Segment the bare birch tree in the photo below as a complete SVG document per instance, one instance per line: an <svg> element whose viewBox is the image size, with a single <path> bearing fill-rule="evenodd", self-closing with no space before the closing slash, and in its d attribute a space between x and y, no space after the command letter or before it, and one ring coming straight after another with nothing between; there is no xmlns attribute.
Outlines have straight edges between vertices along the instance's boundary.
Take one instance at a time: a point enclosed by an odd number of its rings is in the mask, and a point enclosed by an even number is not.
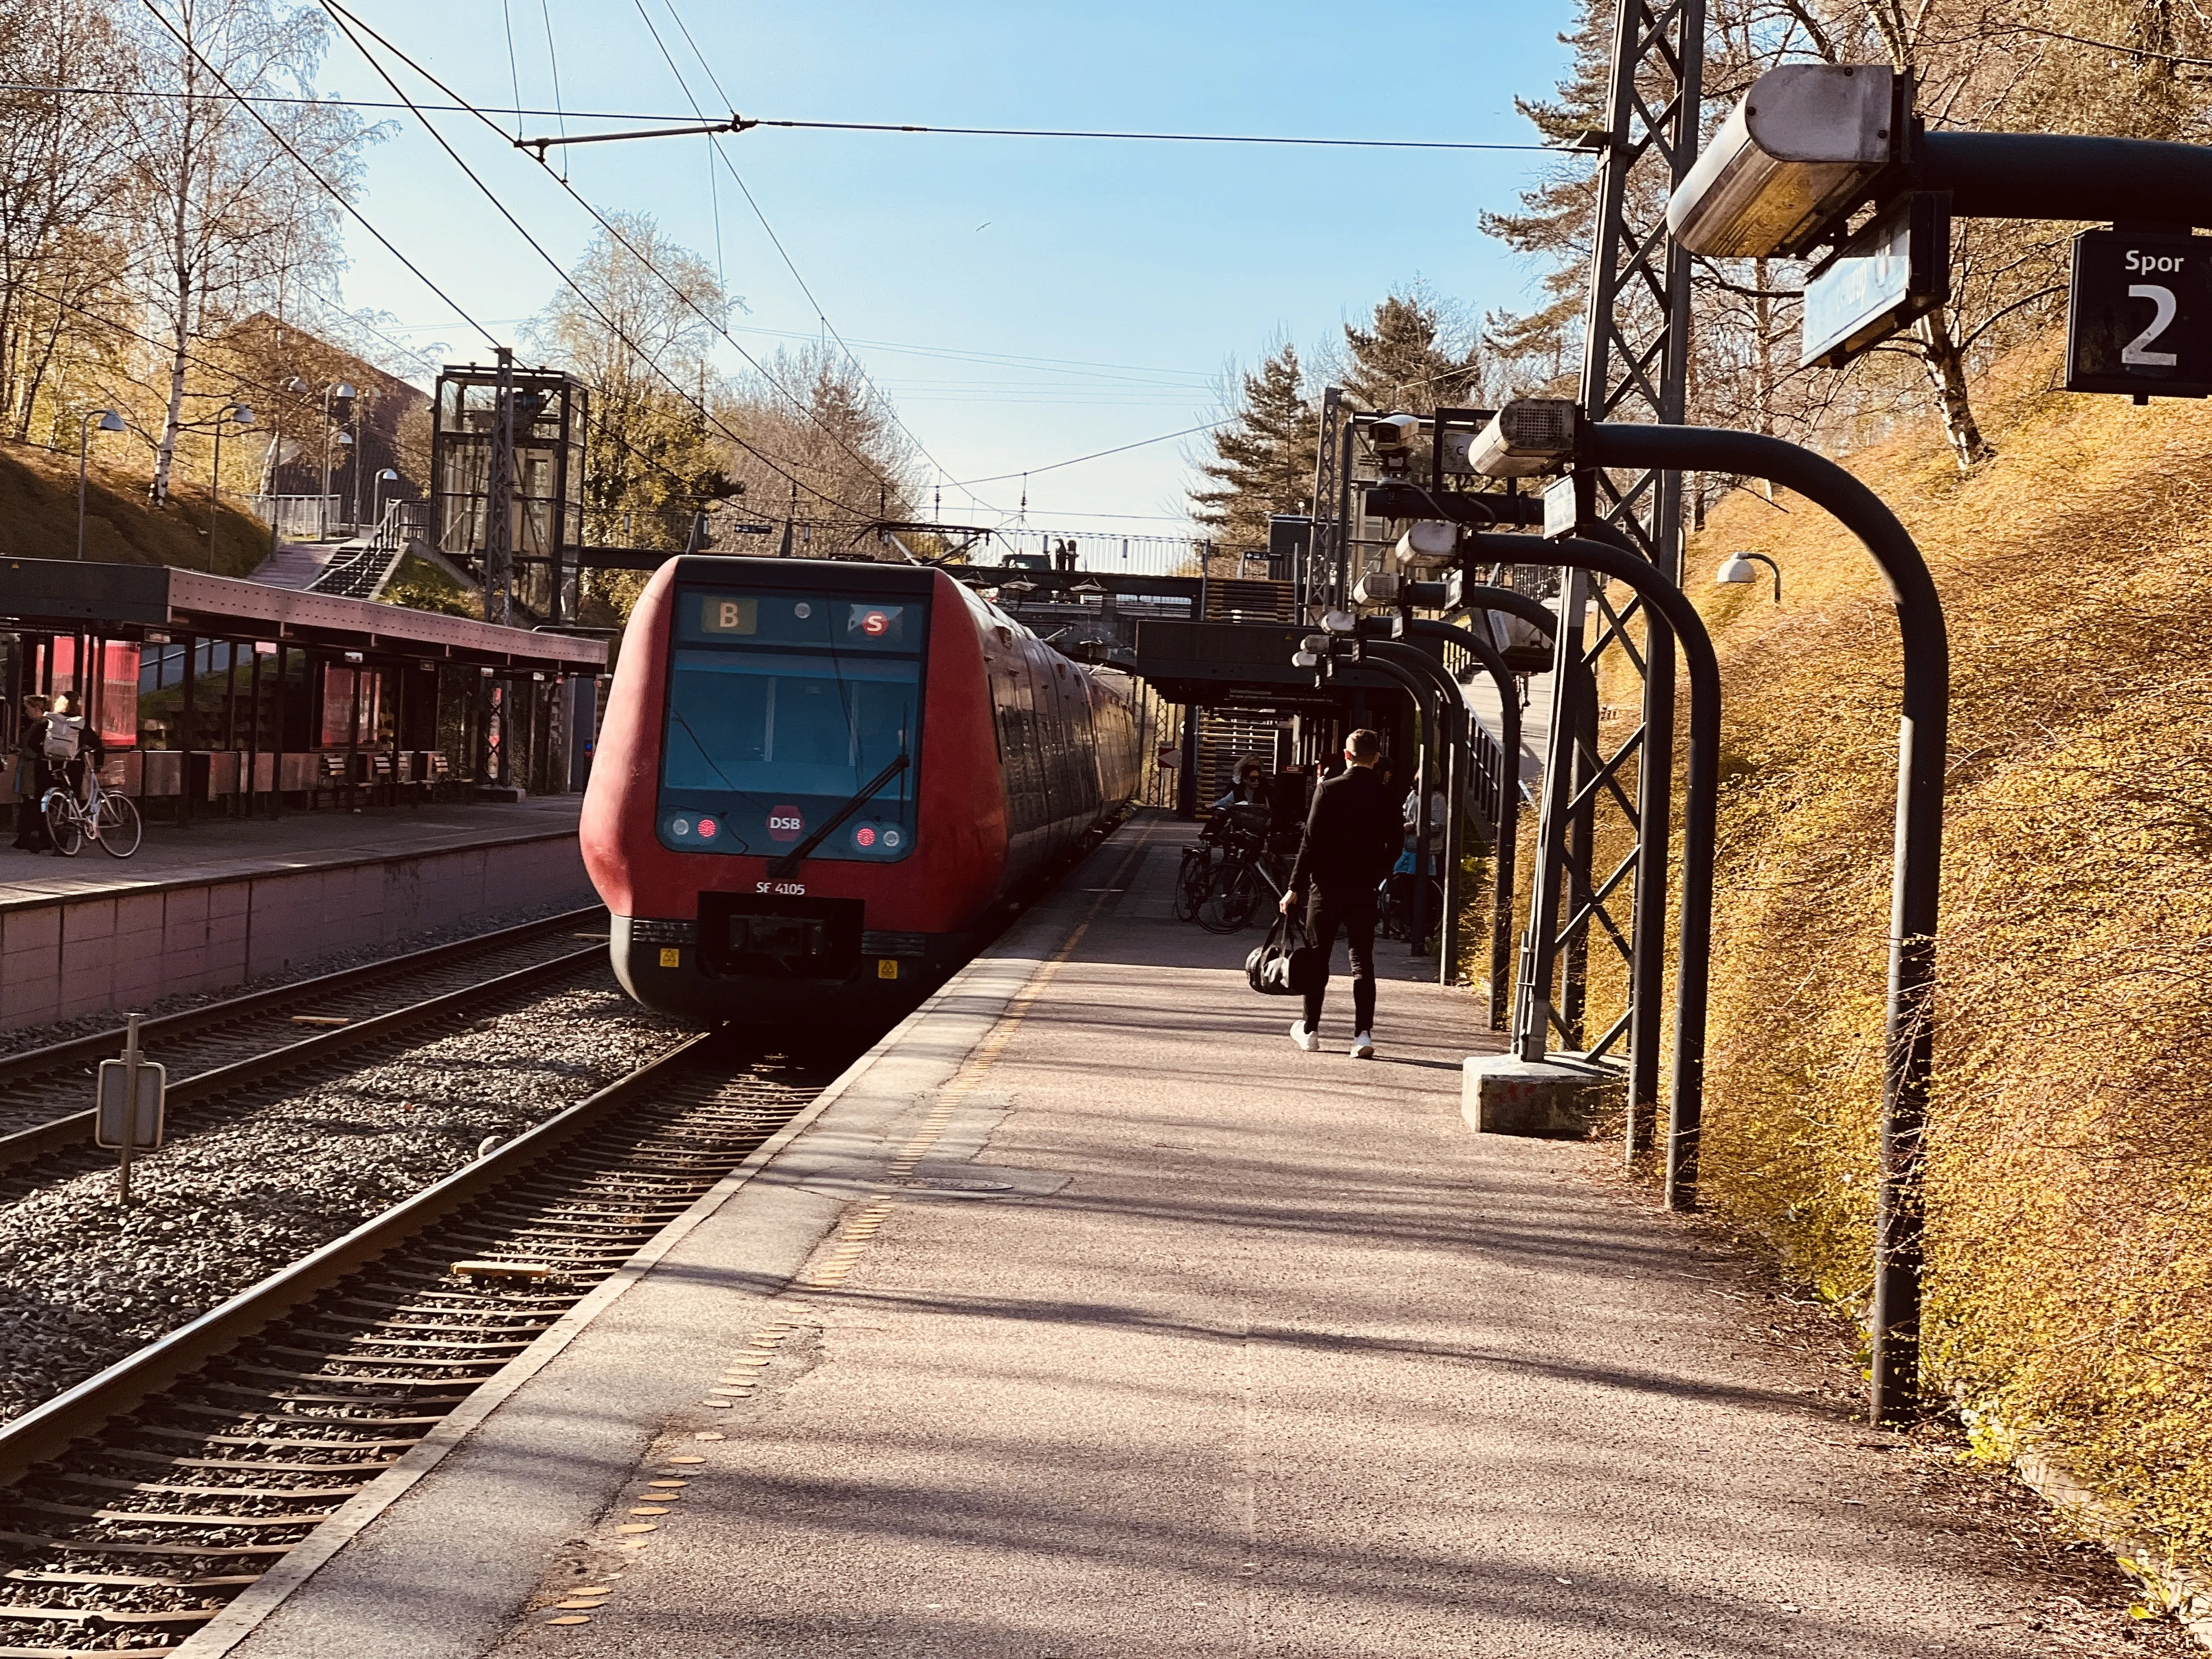
<svg viewBox="0 0 2212 1659"><path fill-rule="evenodd" d="M166 503L179 428L187 422L187 380L195 342L219 334L234 319L270 301L285 280L333 276L340 263L337 203L330 192L356 185L363 147L374 136L353 112L316 100L313 82L328 38L321 13L265 0L148 0L142 12L125 12L142 57L146 94L118 103L134 189L146 234L142 276L152 332L162 338L167 391L157 434L151 501ZM240 100L279 97L306 101L243 105Z"/></svg>

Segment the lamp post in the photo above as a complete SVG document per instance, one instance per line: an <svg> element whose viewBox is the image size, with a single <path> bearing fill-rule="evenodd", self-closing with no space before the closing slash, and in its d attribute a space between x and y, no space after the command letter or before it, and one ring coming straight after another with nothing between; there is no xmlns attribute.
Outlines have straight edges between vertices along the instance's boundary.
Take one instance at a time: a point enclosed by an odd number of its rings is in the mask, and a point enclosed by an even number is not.
<svg viewBox="0 0 2212 1659"><path fill-rule="evenodd" d="M337 452L335 460L325 459L325 490L322 505L325 518L323 539L328 539L329 527L327 521L331 475L345 465L355 443L350 432L341 427L329 437Z"/></svg>
<svg viewBox="0 0 2212 1659"><path fill-rule="evenodd" d="M1691 690L1689 747L1678 917L1675 1022L1666 1156L1666 1202L1671 1210L1695 1207L1703 1098L1721 722L1721 684L1717 655L1702 620L1679 588L1640 556L1595 541L1569 536L1547 540L1477 532L1468 538L1469 550L1503 562L1557 565L1601 574L1628 585L1653 610L1681 644ZM1548 873L1540 866L1531 905L1530 937L1555 925L1559 895L1547 890ZM1563 805L1570 780L1553 775L1544 781L1558 811ZM1531 997L1543 994L1524 969L1520 992Z"/></svg>
<svg viewBox="0 0 2212 1659"><path fill-rule="evenodd" d="M395 469L386 468L380 471L375 476L372 496L372 517L380 526L382 520L384 486L387 483L397 483L401 477Z"/></svg>
<svg viewBox="0 0 2212 1659"><path fill-rule="evenodd" d="M1741 551L1732 555L1719 567L1715 578L1716 585L1749 585L1759 580L1753 563L1765 565L1772 572L1774 604L1781 604L1781 574L1778 563L1769 556L1753 551Z"/></svg>
<svg viewBox="0 0 2212 1659"><path fill-rule="evenodd" d="M213 421L213 454L210 484L210 571L213 573L216 564L217 528L219 515L221 441L225 422L234 422L242 431L253 426L254 416L250 407L234 403L220 410Z"/></svg>
<svg viewBox="0 0 2212 1659"><path fill-rule="evenodd" d="M101 431L120 432L125 429L121 416L111 408L88 412L81 420L80 448L80 473L78 499L76 559L81 562L84 556L86 530L87 459L88 448L88 433L95 420Z"/></svg>
<svg viewBox="0 0 2212 1659"><path fill-rule="evenodd" d="M1932 1074L1935 970L1949 690L1948 636L1940 597L1923 558L1905 526L1867 486L1835 463L1781 439L1732 431L1601 423L1590 426L1578 459L1598 466L1650 465L1736 473L1784 484L1823 508L1852 533L1881 570L1900 629L1902 664L1899 757L1885 1036L1884 1080L1872 1342L1872 1412L1877 1422L1908 1421L1917 1409L1924 1123Z"/></svg>
<svg viewBox="0 0 2212 1659"><path fill-rule="evenodd" d="M356 394L355 386L342 380L326 386L321 395L321 410L324 426L324 441L318 513L319 540L329 538L328 508L331 469L331 450L332 446L331 405L333 401L349 405ZM351 434L339 432L337 438L342 446L351 446ZM338 418L341 423L346 419L350 409L340 409Z"/></svg>

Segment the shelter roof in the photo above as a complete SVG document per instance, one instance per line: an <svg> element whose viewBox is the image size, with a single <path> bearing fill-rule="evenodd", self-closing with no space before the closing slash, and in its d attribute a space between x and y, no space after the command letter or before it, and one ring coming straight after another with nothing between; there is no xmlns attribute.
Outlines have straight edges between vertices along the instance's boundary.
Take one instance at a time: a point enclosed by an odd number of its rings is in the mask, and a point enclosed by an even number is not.
<svg viewBox="0 0 2212 1659"><path fill-rule="evenodd" d="M128 639L151 629L434 657L459 663L561 672L598 672L605 665L608 646L601 640L507 627L393 605L283 588L167 567L72 561L0 559L0 625L55 631L92 631Z"/></svg>

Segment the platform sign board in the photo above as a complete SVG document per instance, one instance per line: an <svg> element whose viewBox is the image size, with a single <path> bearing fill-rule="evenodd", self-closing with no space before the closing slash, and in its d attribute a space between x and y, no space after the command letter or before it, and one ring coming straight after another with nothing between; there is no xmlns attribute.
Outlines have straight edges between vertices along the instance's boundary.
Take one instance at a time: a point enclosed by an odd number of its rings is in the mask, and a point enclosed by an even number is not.
<svg viewBox="0 0 2212 1659"><path fill-rule="evenodd" d="M2178 234L2091 230L2075 236L2069 292L2066 389L2077 392L2200 398L2212 394L2212 239Z"/></svg>
<svg viewBox="0 0 2212 1659"><path fill-rule="evenodd" d="M94 1142L100 1148L140 1152L158 1148L163 1141L165 1128L166 1069L161 1064L125 1059L103 1060L98 1067ZM135 1077L137 1098L132 1109L131 1085Z"/></svg>
<svg viewBox="0 0 2212 1659"><path fill-rule="evenodd" d="M1948 193L1915 192L1901 198L1849 239L1838 252L1808 277L1803 297L1802 364L1837 368L1942 304L1948 298L1950 211Z"/></svg>

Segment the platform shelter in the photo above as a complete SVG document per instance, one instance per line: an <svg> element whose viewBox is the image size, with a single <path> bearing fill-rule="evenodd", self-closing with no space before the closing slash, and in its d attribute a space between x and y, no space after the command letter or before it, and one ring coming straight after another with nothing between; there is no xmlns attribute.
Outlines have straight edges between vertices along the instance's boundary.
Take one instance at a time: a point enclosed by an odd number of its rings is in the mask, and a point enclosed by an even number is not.
<svg viewBox="0 0 2212 1659"><path fill-rule="evenodd" d="M0 561L0 741L12 754L24 695L69 691L79 696L107 755L104 781L138 799L148 818L163 822L454 799L503 799L580 790L587 769L609 651L605 636L499 627L471 619L153 566L14 559ZM15 801L15 767L0 768L0 805Z"/></svg>

